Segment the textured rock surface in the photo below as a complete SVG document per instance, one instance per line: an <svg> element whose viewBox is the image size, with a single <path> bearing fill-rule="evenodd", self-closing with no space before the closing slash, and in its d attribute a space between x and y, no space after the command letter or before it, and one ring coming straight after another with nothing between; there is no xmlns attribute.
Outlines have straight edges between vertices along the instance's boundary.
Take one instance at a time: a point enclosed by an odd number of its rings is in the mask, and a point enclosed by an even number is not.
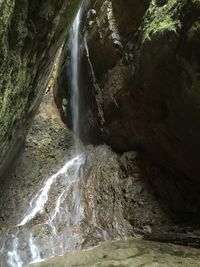
<svg viewBox="0 0 200 267"><path fill-rule="evenodd" d="M189 244L197 247L199 243L199 231L186 227L181 227L173 223L166 212L162 211L159 204L147 182L149 174L148 166L144 167L146 161L142 161L136 152L127 152L121 156L114 153L107 146L89 147L81 147L87 154L86 160L79 170L74 182L74 186L68 191L66 184L62 184L63 179L66 183L69 178L61 174L49 192L49 200L46 204L43 212L39 214L25 226L17 227L13 225L20 221L35 195L49 177L56 172L65 163L66 157L73 155L73 138L72 134L61 121L52 99L53 79L48 86L37 114L34 119L25 143L24 149L18 157L12 175L8 176L0 190L0 245L2 249L0 253L0 261L2 266L7 267L8 251L13 251L14 237L18 240L15 244L15 253L24 264L30 262L34 255L30 249L30 236L32 236L32 243L38 247L36 251L41 258L59 254L77 248L87 248L98 244L102 241L140 234L151 240L164 241L169 241L181 244ZM72 215L77 202L73 197L77 187L80 188L80 197L83 214L78 222ZM133 259L145 262L152 262L146 255L149 243L137 240L137 249L141 250L141 257ZM133 248L130 242L123 244L120 256L129 267L132 262L131 258L125 259L126 255L133 255ZM63 189L67 192L64 197L51 226L45 220L51 217L52 213L55 214L55 210ZM116 251L111 249L111 253L106 264L110 264L110 260L112 256L116 258ZM155 246L155 257L161 257ZM170 247L176 255L178 250ZM185 263L183 256L180 262ZM62 263L55 261L57 266ZM144 244L138 247L138 242ZM73 167L69 173L73 174ZM95 253L95 260L99 259ZM161 245L165 250L167 246ZM84 257L81 251L80 257ZM69 267L71 262L67 261ZM142 252L145 247L145 253Z"/></svg>
<svg viewBox="0 0 200 267"><path fill-rule="evenodd" d="M10 227L17 224L27 208L29 202L32 197L33 193L37 191L42 186L42 182L44 178L49 176L61 165L66 161L66 154L70 153L71 147L74 142L73 134L69 131L61 120L55 104L52 100L52 94L53 80L52 78L44 95L41 103L27 136L24 144L13 166L11 173L7 172L6 178L0 189L0 227Z"/></svg>
<svg viewBox="0 0 200 267"><path fill-rule="evenodd" d="M84 147L80 145L81 150L85 152L86 158L82 166L74 166L69 172L71 176L60 175L53 184L49 192L49 197L43 212L39 213L25 226L16 226L22 219L27 211L33 206L31 202L50 177L58 171L66 162L66 158L73 157L73 138L72 134L61 121L52 98L53 78L46 91L41 104L27 136L24 148L18 156L12 175L8 175L0 190L0 245L2 249L0 255L0 261L3 267L8 266L8 257L9 251L13 251L14 243L16 247L15 253L25 264L34 259L30 247L32 241L38 248L38 254L42 258L60 254L75 248L86 248L96 245L102 241L140 234L159 239L163 237L156 233L180 234L181 229L174 225L168 216L161 209L152 191L146 183L147 175L143 172L138 154L134 152L128 152L121 155L116 154L106 146L90 147ZM77 174L73 183L69 186L73 173L77 167ZM77 216L79 209L79 202L81 207L81 216ZM30 243L30 235L33 239ZM76 189L80 190L78 195ZM49 220L53 224L48 224Z"/></svg>
<svg viewBox="0 0 200 267"><path fill-rule="evenodd" d="M134 267L146 266L155 267L170 267L193 266L195 267L199 265L200 256L199 255L199 250L171 245L165 244L154 243L136 239L124 241L118 241L116 242L103 244L100 246L91 250L72 253L71 255L67 255L56 259L53 259L43 263L32 265L30 266L41 267L70 267L74 266L101 267L105 266L109 267L113 266Z"/></svg>
<svg viewBox="0 0 200 267"><path fill-rule="evenodd" d="M114 1L90 1L87 16L85 15L83 21L83 37L81 67L82 73L80 81L82 94L86 105L82 104L82 118L83 138L90 136L96 141L104 140L113 148L119 151L141 148L155 161L177 175L170 178L163 178L164 184L155 175L152 180L161 196L170 203L173 210L188 213L194 213L198 211L200 182L199 177L200 167L200 145L199 140L200 130L199 126L200 116L199 108L200 68L200 56L198 48L200 44L200 1L177 0L153 1L127 1L126 6L122 0ZM70 97L63 91L67 84L63 74L67 72L67 65L60 74L58 85L57 101L60 106L62 99ZM71 120L62 113L66 121Z"/></svg>
<svg viewBox="0 0 200 267"><path fill-rule="evenodd" d="M39 103L51 71L53 62L57 51L66 36L68 29L80 2L79 0L59 1L47 1L43 2L35 0L6 0L0 2L0 88L1 92L0 97L0 148L1 152L0 161L0 176L2 176L3 171L15 155L23 141L30 123L30 121Z"/></svg>

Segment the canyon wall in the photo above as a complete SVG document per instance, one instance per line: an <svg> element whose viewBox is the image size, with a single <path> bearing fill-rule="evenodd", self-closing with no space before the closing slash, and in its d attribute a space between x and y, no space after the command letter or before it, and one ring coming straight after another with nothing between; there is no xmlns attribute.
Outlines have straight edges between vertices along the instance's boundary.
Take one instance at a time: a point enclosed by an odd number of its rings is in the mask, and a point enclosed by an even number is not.
<svg viewBox="0 0 200 267"><path fill-rule="evenodd" d="M174 177L173 181L160 182L158 177L153 177L152 181L167 201L177 203L177 193L182 195L178 202L182 202L181 209L187 210L185 203L195 195L199 196L200 182L199 176L200 170L200 113L199 109L200 101L200 54L199 50L200 42L200 2L184 0L156 0L150 1L146 0L140 1L104 0L94 1L90 0L85 5L82 16L82 29L81 36L82 40L80 64L81 72L80 82L81 90L81 118L82 140L99 143L105 142L118 152L139 149L155 162L169 171L176 174L178 178ZM63 119L70 125L71 120L70 113L70 88L66 73L70 76L70 71L68 65L70 59L69 50L66 43L55 95ZM174 210L179 210L181 205L174 205ZM189 213L194 208L193 203L189 209Z"/></svg>
<svg viewBox="0 0 200 267"><path fill-rule="evenodd" d="M15 156L17 152L24 140L32 118L39 104L48 80L58 48L61 46L67 35L68 30L80 3L80 0L55 1L49 0L45 1L31 0L4 0L0 2L0 88L1 92L0 97L0 149L1 153L0 158L0 177L2 177L5 170Z"/></svg>

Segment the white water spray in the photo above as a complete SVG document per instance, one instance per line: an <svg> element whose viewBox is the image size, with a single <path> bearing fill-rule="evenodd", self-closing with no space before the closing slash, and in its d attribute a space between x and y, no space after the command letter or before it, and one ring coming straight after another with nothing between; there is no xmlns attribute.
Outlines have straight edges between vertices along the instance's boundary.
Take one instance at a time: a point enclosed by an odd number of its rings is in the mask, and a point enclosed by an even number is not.
<svg viewBox="0 0 200 267"><path fill-rule="evenodd" d="M43 188L38 192L34 198L30 203L30 208L29 210L23 219L19 224L18 226L20 226L24 225L36 216L36 214L43 211L44 207L48 200L48 194L52 185L56 180L56 179L59 175L64 174L68 171L68 169L74 165L74 163L80 159L81 155L78 155L78 156L74 158L69 161L55 174L50 177L46 182Z"/></svg>
<svg viewBox="0 0 200 267"><path fill-rule="evenodd" d="M23 262L20 257L18 251L19 243L19 239L14 237L13 244L13 246L12 251L8 251L7 256L8 254L8 263L10 267L21 267L23 266Z"/></svg>
<svg viewBox="0 0 200 267"><path fill-rule="evenodd" d="M81 180L82 176L79 172L85 159L85 154L79 154L70 160L56 173L48 178L45 182L42 188L38 191L30 202L27 210L17 226L17 231L13 230L13 235L8 234L5 240L9 240L10 244L9 249L5 243L3 246L2 253L0 253L0 266L9 267L23 267L30 263L34 263L43 261L45 257L50 257L56 255L61 255L67 250L76 245L79 240L79 235L77 232L76 225L80 222L83 217L83 208L81 205ZM72 121L74 134L78 137L80 135L79 84L79 49L80 47L79 34L81 11L80 9L73 24L70 41L71 57L71 65L72 75L71 79L72 101ZM42 227L50 228L50 240L47 235L45 241L47 244L44 245L38 244L43 237L37 238L38 229L44 230ZM45 221L36 225L30 221L36 218L38 214L44 215ZM75 144L76 153L79 151L76 142ZM25 251L21 248L26 244ZM65 205L67 200L69 200L69 204ZM55 206L53 208L51 203L55 203ZM56 195L52 194L55 189ZM46 208L49 204L50 209ZM60 229L62 229L62 234L60 233ZM48 219L45 218L46 215Z"/></svg>
<svg viewBox="0 0 200 267"><path fill-rule="evenodd" d="M56 173L48 178L43 186L30 202L30 205L25 215L17 227L13 229L13 234L9 234L5 236L6 243L2 241L3 246L0 252L0 266L5 267L23 267L30 263L35 263L43 261L45 258L54 256L63 255L72 246L73 248L79 239L79 236L76 231L76 227L82 219L84 215L81 203L82 171L81 171L86 155L84 154L79 154L79 155L66 162L66 164ZM39 213L45 219L38 224L28 223L37 217ZM38 237L38 229L40 233L49 233L49 235ZM49 204L52 209L46 210ZM25 243L25 249L23 248Z"/></svg>
<svg viewBox="0 0 200 267"><path fill-rule="evenodd" d="M34 241L33 235L31 232L30 237L29 243L31 254L32 259L31 263L40 262L41 260L40 254L39 250Z"/></svg>

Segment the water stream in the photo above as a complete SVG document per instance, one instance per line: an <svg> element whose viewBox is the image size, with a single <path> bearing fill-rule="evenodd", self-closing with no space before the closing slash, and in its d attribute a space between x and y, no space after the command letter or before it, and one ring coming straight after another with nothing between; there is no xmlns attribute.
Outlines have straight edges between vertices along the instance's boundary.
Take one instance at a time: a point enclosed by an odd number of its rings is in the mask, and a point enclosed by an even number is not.
<svg viewBox="0 0 200 267"><path fill-rule="evenodd" d="M69 160L54 174L45 180L44 184L41 188L28 203L28 207L18 224L11 229L7 229L6 232L0 234L0 267L23 267L30 263L39 262L47 258L57 255L63 255L67 250L74 249L80 241L81 237L78 226L84 215L84 210L81 201L81 191L83 175L81 170L83 166L86 157L85 153L77 154L79 148L76 148L76 156ZM71 48L71 63L72 75L71 79L72 95L72 110L73 130L76 136L79 136L79 84L78 86L79 74L78 60L79 54L79 31L81 10L79 10L72 27L70 40Z"/></svg>
<svg viewBox="0 0 200 267"><path fill-rule="evenodd" d="M63 255L67 250L74 249L77 243L79 243L81 236L77 231L78 226L84 215L81 200L81 191L83 180L81 168L83 167L86 155L85 154L81 154L66 162L66 163L58 172L47 179L43 186L30 202L30 204L22 219L17 226L7 230L6 234L1 234L0 243L1 248L0 257L0 266L5 267L22 267L31 262L38 262L44 259L57 255Z"/></svg>
<svg viewBox="0 0 200 267"><path fill-rule="evenodd" d="M72 27L70 39L71 54L71 58L70 62L72 74L71 72L71 89L72 103L71 107L72 111L72 121L73 131L75 135L79 137L80 135L80 108L79 110L80 104L79 106L80 101L80 97L79 92L80 92L79 87L79 61L80 41L79 32L81 16L81 8L80 8L77 15Z"/></svg>

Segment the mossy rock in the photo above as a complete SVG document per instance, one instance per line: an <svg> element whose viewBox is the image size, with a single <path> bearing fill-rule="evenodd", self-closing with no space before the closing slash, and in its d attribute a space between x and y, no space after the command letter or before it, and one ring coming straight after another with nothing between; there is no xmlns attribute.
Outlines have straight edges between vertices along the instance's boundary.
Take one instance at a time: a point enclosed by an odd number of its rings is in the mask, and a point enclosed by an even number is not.
<svg viewBox="0 0 200 267"><path fill-rule="evenodd" d="M14 158L26 135L31 122L32 118L36 111L49 78L57 51L66 37L76 12L80 4L80 0L56 1L47 0L44 4L39 1L23 0L17 1L5 0L0 2L0 86L1 90L0 101L0 148L1 152L0 161L0 176L2 176L5 169Z"/></svg>

